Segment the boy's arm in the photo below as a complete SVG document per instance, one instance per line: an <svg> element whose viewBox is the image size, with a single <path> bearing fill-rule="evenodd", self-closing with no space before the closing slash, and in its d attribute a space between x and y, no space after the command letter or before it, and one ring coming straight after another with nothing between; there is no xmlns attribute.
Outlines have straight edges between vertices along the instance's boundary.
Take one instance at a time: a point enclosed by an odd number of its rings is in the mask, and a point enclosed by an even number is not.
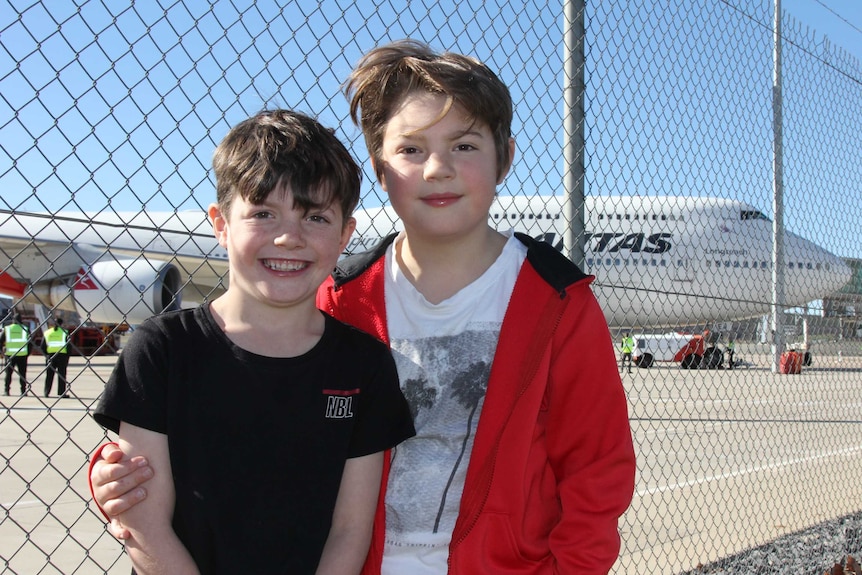
<svg viewBox="0 0 862 575"><path fill-rule="evenodd" d="M315 575L340 575L360 573L369 549L374 518L382 473L383 451L369 455L348 459L345 465L333 515L332 525Z"/></svg>
<svg viewBox="0 0 862 575"><path fill-rule="evenodd" d="M636 466L626 397L618 372L613 348L602 311L589 291L574 300L584 304L574 310L571 305L557 335L558 347L551 369L551 379L559 383L551 391L549 421L546 436L550 460L556 474L562 511L560 521L550 534L550 545L558 573L608 573L618 557L620 547L619 518L629 506L633 495ZM582 357L589 357L591 361L583 362Z"/></svg>
<svg viewBox="0 0 862 575"><path fill-rule="evenodd" d="M129 531L131 535L126 544L126 550L138 575L159 575L164 574L191 575L200 573L191 556L173 531L172 520L175 504L175 494L170 463L167 436L121 421L119 433L119 445L125 454L136 454L144 457L161 471L148 482L148 497L119 516L119 520Z"/></svg>

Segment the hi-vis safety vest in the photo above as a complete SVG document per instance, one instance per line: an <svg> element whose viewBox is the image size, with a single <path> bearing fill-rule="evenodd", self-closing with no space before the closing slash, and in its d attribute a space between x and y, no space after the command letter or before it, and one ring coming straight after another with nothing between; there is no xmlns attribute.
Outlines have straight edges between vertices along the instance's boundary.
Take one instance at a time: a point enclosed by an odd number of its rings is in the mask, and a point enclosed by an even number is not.
<svg viewBox="0 0 862 575"><path fill-rule="evenodd" d="M24 356L28 355L28 350L27 346L29 337L29 333L25 327L19 324L11 324L4 327L5 335L5 354L8 356Z"/></svg>
<svg viewBox="0 0 862 575"><path fill-rule="evenodd" d="M46 351L50 354L61 353L67 353L68 333L64 330L57 327L52 327L45 332Z"/></svg>
<svg viewBox="0 0 862 575"><path fill-rule="evenodd" d="M622 345L622 353L632 353L634 348L634 341L632 337L623 338Z"/></svg>

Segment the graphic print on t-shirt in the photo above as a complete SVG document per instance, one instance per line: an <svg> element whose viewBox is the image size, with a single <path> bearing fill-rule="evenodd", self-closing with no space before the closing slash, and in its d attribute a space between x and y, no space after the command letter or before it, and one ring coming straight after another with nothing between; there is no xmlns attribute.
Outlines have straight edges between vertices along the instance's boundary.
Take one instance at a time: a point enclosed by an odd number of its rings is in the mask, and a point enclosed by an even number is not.
<svg viewBox="0 0 862 575"><path fill-rule="evenodd" d="M454 527L476 430L484 399L492 360L499 333L499 324L472 324L468 330L456 335L408 340L392 340L391 345L403 391L411 407L417 433L415 437L401 444L393 451L392 464L387 491L387 543L398 545L428 545L427 535L435 533L450 533Z"/></svg>

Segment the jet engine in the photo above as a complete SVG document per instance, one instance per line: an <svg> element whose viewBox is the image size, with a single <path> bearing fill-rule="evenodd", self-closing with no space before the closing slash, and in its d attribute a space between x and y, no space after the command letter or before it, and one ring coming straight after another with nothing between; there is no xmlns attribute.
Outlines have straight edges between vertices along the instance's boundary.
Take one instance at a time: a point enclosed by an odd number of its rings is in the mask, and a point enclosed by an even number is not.
<svg viewBox="0 0 862 575"><path fill-rule="evenodd" d="M155 314L181 309L181 276L179 270L169 262L140 259L132 260L109 260L99 261L88 267L82 267L74 278L59 279L34 285L31 300L53 308L74 311L85 321L113 324L121 323L138 324Z"/></svg>

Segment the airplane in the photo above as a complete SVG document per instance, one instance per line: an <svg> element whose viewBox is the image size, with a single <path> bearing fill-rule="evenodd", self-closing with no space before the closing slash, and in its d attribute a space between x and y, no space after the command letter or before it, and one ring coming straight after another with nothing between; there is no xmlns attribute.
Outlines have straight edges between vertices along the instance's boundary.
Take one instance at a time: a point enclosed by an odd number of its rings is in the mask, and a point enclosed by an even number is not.
<svg viewBox="0 0 862 575"><path fill-rule="evenodd" d="M593 288L611 327L647 328L698 324L759 316L770 313L772 222L760 211L746 202L708 197L656 196L642 197L602 196L586 198L585 271L595 276ZM139 323L153 314L186 307L220 295L227 285L227 253L216 241L204 211L116 213L29 213L0 210L0 293L52 308L70 310L95 323ZM807 239L787 231L784 236L786 307L791 308L824 297L848 284L852 269L838 257ZM490 211L489 224L500 230L513 229L544 240L561 250L565 224L563 196L498 196ZM399 227L398 218L389 206L356 211L357 227L345 253L365 250Z"/></svg>

